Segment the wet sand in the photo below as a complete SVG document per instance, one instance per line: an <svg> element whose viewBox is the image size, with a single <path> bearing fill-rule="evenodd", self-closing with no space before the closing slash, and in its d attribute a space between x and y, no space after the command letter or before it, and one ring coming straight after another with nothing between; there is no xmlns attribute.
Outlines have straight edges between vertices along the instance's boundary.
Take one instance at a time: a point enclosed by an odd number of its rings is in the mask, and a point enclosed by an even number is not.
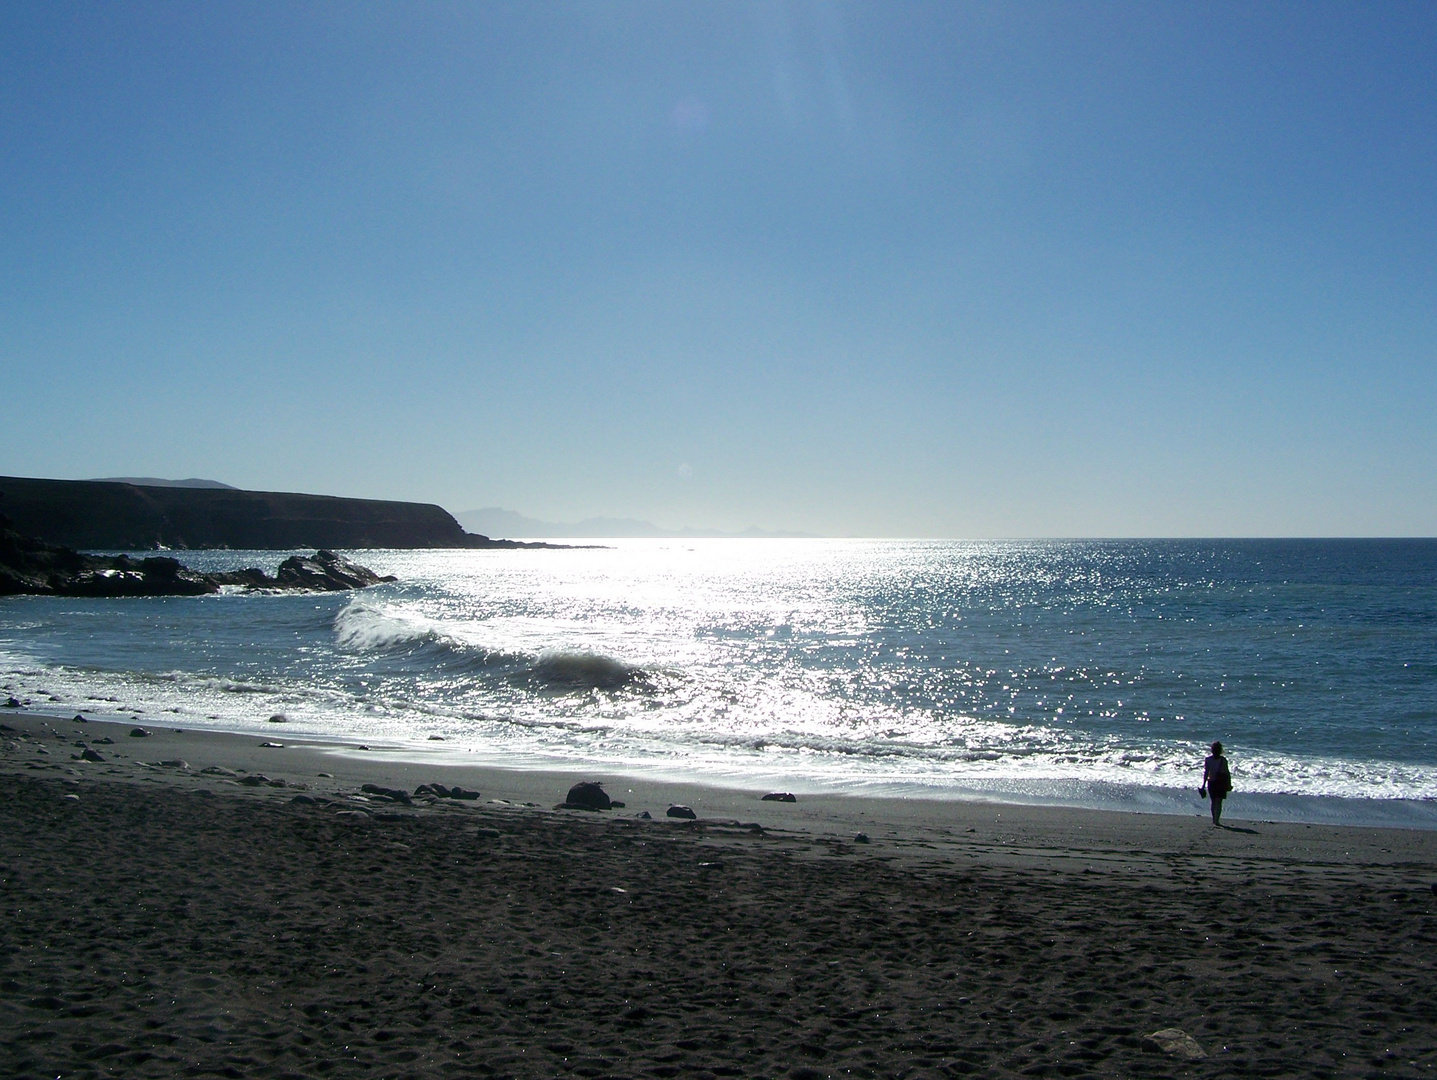
<svg viewBox="0 0 1437 1080"><path fill-rule="evenodd" d="M0 712L0 898L0 1076L383 1077L1431 1076L1437 1073L1437 832L1241 822L1217 831L1198 813L1182 818L981 804L823 797L783 805L758 801L762 792L399 761L310 739L164 731L131 739L130 726L87 723ZM408 789L435 781L482 791L476 801L358 799L362 783ZM572 782L596 778L627 807L605 814L552 810ZM1189 1060L1146 1036L1181 1028L1205 1056ZM671 801L694 807L696 822L666 819ZM106 760L74 760L81 740Z"/></svg>

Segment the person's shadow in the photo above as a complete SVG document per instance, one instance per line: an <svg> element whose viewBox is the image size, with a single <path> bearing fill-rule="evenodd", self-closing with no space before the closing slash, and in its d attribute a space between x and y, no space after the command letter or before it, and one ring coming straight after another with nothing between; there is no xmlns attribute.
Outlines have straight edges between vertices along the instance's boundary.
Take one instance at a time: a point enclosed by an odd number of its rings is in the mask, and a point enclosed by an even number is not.
<svg viewBox="0 0 1437 1080"><path fill-rule="evenodd" d="M1261 835L1257 830L1250 828L1221 824L1216 826L1223 830L1252 835Z"/></svg>

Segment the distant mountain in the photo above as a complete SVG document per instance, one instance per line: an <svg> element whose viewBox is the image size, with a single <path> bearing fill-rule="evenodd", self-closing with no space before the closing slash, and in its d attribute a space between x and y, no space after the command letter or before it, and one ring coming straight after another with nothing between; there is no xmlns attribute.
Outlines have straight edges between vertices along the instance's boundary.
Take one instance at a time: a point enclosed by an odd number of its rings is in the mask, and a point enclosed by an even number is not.
<svg viewBox="0 0 1437 1080"><path fill-rule="evenodd" d="M602 517L588 518L576 523L564 523L539 520L503 508L491 507L458 513L454 516L466 530L489 536L501 536L513 538L633 538L771 538L802 537L810 534L768 531L751 528L738 533L688 528L670 530L643 520Z"/></svg>
<svg viewBox="0 0 1437 1080"><path fill-rule="evenodd" d="M149 477L111 477L107 478L96 478L89 482L122 483L147 487L185 488L240 490L230 485L214 480L193 478L174 480Z"/></svg>

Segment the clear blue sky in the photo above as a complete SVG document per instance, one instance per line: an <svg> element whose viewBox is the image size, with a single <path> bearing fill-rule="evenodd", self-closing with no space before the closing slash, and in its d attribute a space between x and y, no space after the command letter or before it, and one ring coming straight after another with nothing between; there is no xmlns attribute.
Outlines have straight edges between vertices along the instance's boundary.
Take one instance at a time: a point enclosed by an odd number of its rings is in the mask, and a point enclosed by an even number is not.
<svg viewBox="0 0 1437 1080"><path fill-rule="evenodd" d="M1423 3L523 3L502 4L5 3L0 20L0 473L79 478L104 475L206 476L247 487L436 501L455 511L493 504L554 521L604 514L685 526L915 536L1437 534L1437 4Z"/></svg>

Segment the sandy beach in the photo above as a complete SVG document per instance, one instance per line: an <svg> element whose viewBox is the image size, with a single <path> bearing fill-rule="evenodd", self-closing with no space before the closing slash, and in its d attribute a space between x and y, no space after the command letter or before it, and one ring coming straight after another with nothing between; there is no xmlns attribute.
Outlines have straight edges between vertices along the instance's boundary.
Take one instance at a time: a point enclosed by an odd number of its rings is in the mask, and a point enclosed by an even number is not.
<svg viewBox="0 0 1437 1080"><path fill-rule="evenodd" d="M614 778L395 761L385 753L309 739L226 734L87 722L7 710L1 716L0 879L5 911L0 968L0 1073L8 1077L477 1077L1430 1076L1437 1072L1437 832L1243 822L1218 831L1203 816L1163 817L973 803L829 797L762 803L762 793ZM574 781L599 778L625 808L603 813L553 809ZM437 783L481 792L473 801L412 797L416 786ZM360 790L366 784L410 792L412 806ZM671 803L693 807L696 821L666 818Z"/></svg>

